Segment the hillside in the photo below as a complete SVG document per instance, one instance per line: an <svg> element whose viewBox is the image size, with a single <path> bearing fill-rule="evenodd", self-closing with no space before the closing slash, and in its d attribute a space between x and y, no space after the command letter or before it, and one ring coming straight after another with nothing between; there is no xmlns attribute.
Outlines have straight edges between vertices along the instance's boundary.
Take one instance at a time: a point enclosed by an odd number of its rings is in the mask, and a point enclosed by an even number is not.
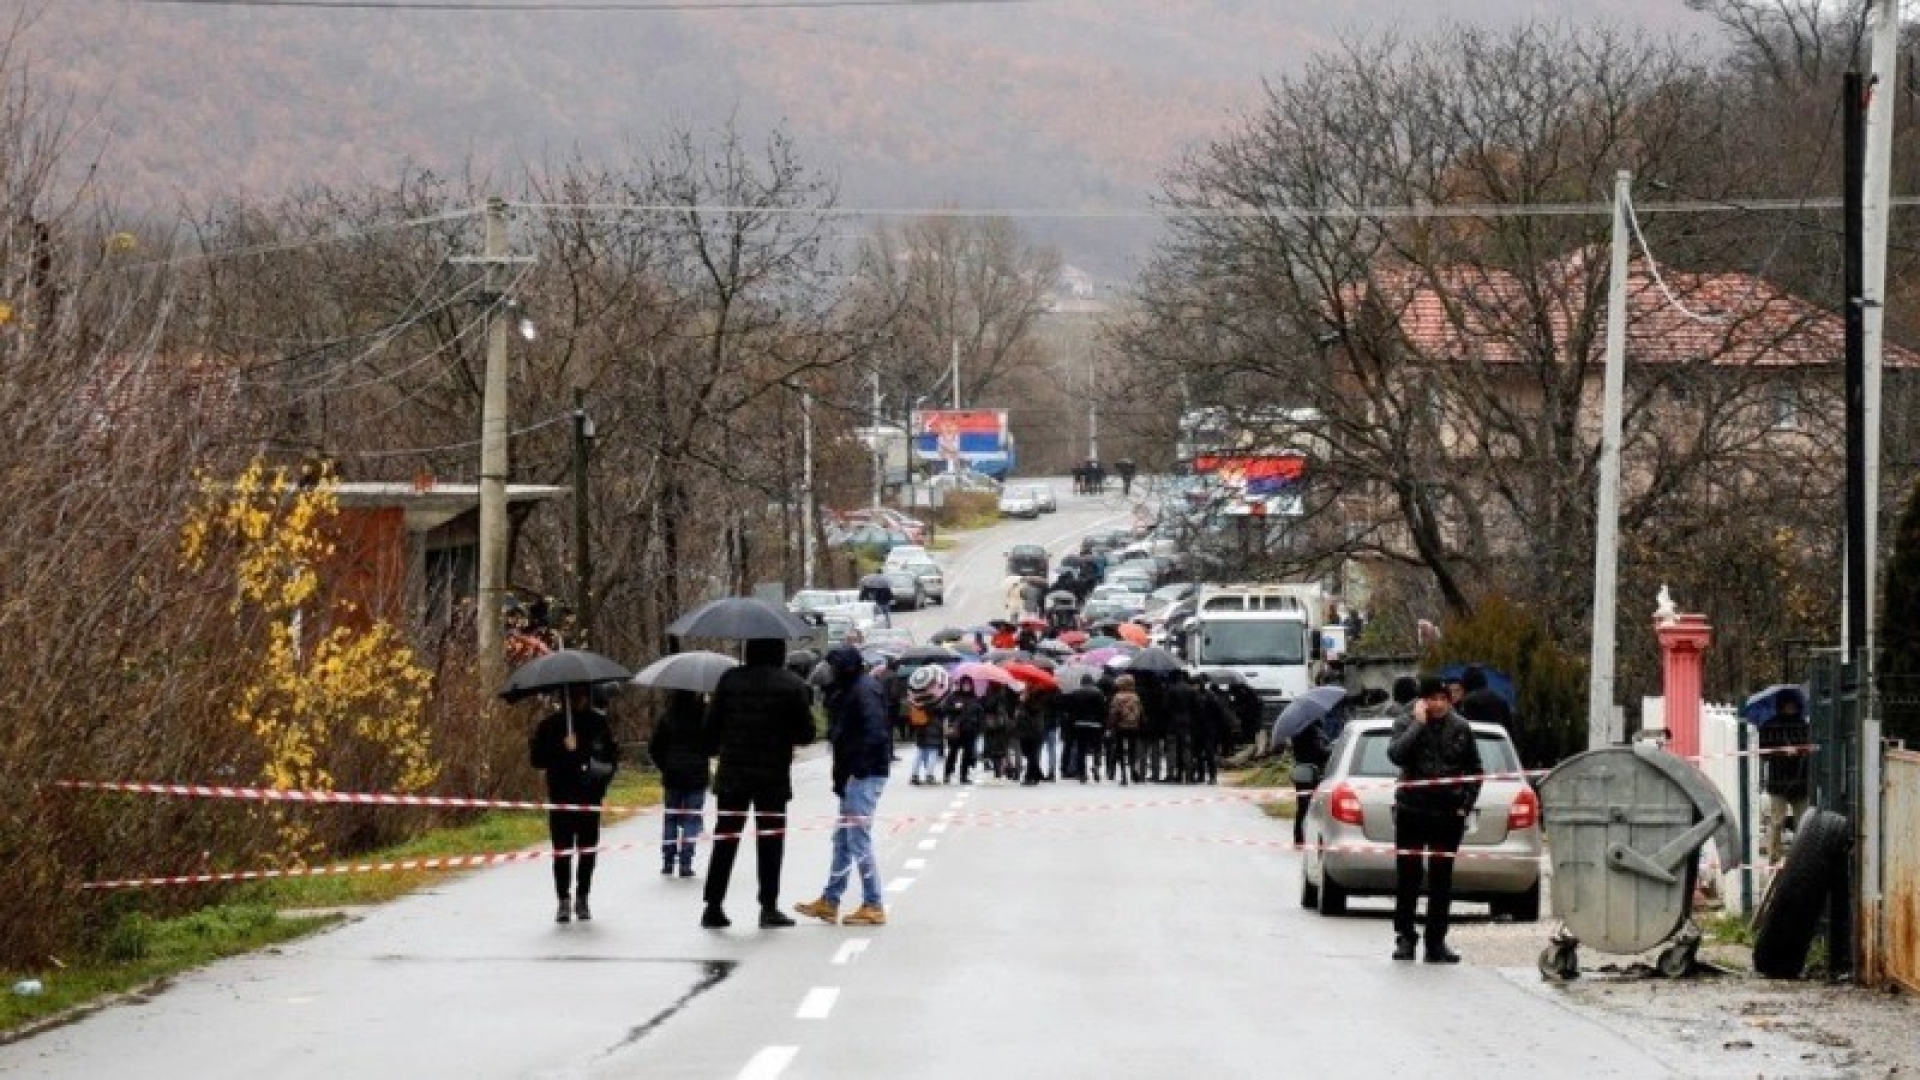
<svg viewBox="0 0 1920 1080"><path fill-rule="evenodd" d="M1593 18L1664 31L1712 33L1680 0L1591 0L1577 5L1516 0L1345 0L1046 0L1015 6L629 13L454 13L173 6L113 0L0 0L0 12L30 15L24 48L38 76L110 140L103 174L112 187L142 201L195 204L212 192L268 196L310 184L389 180L407 163L445 173L572 155L618 162L666 126L715 126L734 114L751 129L784 119L810 160L841 176L844 204L906 207L946 204L1080 209L1142 206L1163 170L1259 101L1261 79L1285 73L1350 29L1414 31L1439 19ZM1033 221L1030 230L1060 244L1069 258L1117 274L1145 246L1146 226Z"/></svg>

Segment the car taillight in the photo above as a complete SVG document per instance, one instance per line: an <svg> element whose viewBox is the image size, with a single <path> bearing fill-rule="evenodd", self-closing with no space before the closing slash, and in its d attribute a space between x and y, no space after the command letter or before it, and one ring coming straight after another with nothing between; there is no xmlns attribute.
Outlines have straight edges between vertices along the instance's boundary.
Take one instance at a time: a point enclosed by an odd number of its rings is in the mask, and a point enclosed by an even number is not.
<svg viewBox="0 0 1920 1080"><path fill-rule="evenodd" d="M1329 810L1334 820L1341 823L1358 826L1363 824L1364 813L1363 806L1359 797L1352 787L1345 783L1341 783L1331 792Z"/></svg>
<svg viewBox="0 0 1920 1080"><path fill-rule="evenodd" d="M1539 822L1539 803L1537 795L1531 786L1523 786L1514 799L1509 813L1508 828L1514 830L1534 827Z"/></svg>

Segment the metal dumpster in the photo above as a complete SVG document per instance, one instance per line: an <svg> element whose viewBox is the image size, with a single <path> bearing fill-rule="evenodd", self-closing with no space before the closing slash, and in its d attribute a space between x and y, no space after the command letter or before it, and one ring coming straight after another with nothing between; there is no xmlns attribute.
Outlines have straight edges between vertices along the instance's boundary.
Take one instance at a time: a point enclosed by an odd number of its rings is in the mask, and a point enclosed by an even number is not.
<svg viewBox="0 0 1920 1080"><path fill-rule="evenodd" d="M1737 865L1739 846L1736 819L1716 787L1692 765L1650 743L1588 751L1565 761L1542 781L1540 793L1553 870L1552 909L1561 924L1539 959L1539 970L1549 980L1567 980L1579 975L1577 947L1583 942L1610 954L1637 954L1670 942L1657 961L1662 973L1676 977L1690 972L1702 934L1690 918L1700 848L1710 839L1719 844L1722 865Z"/></svg>

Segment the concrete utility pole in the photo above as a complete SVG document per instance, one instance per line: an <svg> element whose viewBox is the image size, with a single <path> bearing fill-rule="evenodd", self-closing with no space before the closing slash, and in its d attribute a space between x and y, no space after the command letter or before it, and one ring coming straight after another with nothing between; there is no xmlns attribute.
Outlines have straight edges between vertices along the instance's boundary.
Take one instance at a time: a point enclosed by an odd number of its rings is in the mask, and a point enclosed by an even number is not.
<svg viewBox="0 0 1920 1080"><path fill-rule="evenodd" d="M953 409L958 411L961 407L960 362L960 346L957 336L951 339L951 400Z"/></svg>
<svg viewBox="0 0 1920 1080"><path fill-rule="evenodd" d="M585 389L576 387L574 391L573 430L573 457L575 572L575 607L579 630L587 643L598 642L593 630L592 566L589 529L590 523L590 499L588 469L590 444L595 435L594 426L585 406Z"/></svg>
<svg viewBox="0 0 1920 1080"><path fill-rule="evenodd" d="M1589 717L1589 748L1608 746L1612 738L1616 705L1615 688L1617 561L1626 339L1629 236L1626 219L1632 174L1624 169L1616 173L1612 221L1611 254L1606 339L1599 486L1597 507L1592 640L1590 658Z"/></svg>
<svg viewBox="0 0 1920 1080"><path fill-rule="evenodd" d="M882 503L882 491L884 484L884 458L885 448L882 429L882 397L880 387L880 372L876 366L872 376L872 405L869 423L874 456L873 473L872 507L878 509Z"/></svg>
<svg viewBox="0 0 1920 1080"><path fill-rule="evenodd" d="M814 447L813 402L811 393L803 389L801 393L801 407L803 426L802 528L803 567L802 582L804 588L812 589L815 583L816 547L816 518L814 479Z"/></svg>
<svg viewBox="0 0 1920 1080"><path fill-rule="evenodd" d="M489 699L503 682L502 615L506 582L508 443L509 422L507 345L509 328L503 293L507 252L507 221L504 201L491 197L486 205L484 258L487 287L487 341L482 413L479 494L478 611L477 615L478 673Z"/></svg>

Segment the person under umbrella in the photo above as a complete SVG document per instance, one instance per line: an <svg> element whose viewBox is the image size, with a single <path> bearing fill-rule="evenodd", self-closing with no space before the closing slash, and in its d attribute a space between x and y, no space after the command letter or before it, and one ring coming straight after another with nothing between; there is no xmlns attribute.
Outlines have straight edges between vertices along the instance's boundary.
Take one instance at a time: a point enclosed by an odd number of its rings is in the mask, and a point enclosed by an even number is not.
<svg viewBox="0 0 1920 1080"><path fill-rule="evenodd" d="M792 797L791 772L794 749L815 739L810 691L805 682L784 669L785 642L773 639L750 639L745 642L743 664L720 676L708 713L709 740L719 756L713 789L718 810L700 926L714 930L732 925L723 908L747 815L754 815L758 870L759 925L763 928L791 927L794 921L779 908L778 897L786 828L786 808Z"/></svg>
<svg viewBox="0 0 1920 1080"><path fill-rule="evenodd" d="M600 835L601 806L618 761L618 750L607 715L595 706L593 684L577 683L559 688L561 708L542 719L528 742L531 767L544 770L548 801L570 809L549 809L548 817L553 856L552 873L558 904L555 920L564 924L576 917L585 922L592 918L589 899Z"/></svg>
<svg viewBox="0 0 1920 1080"><path fill-rule="evenodd" d="M1799 686L1773 687L1763 709L1750 700L1741 714L1758 722L1757 739L1761 757L1761 787L1767 797L1766 850L1769 860L1777 865L1783 860L1782 834L1789 815L1796 824L1806 811L1810 786L1809 759L1812 743L1811 728L1804 710L1805 693Z"/></svg>
<svg viewBox="0 0 1920 1080"><path fill-rule="evenodd" d="M661 773L663 789L662 875L673 874L677 865L679 877L694 878L693 857L702 828L705 799L711 782L711 746L706 725L705 696L695 690L671 690L668 705L648 742L649 756Z"/></svg>

